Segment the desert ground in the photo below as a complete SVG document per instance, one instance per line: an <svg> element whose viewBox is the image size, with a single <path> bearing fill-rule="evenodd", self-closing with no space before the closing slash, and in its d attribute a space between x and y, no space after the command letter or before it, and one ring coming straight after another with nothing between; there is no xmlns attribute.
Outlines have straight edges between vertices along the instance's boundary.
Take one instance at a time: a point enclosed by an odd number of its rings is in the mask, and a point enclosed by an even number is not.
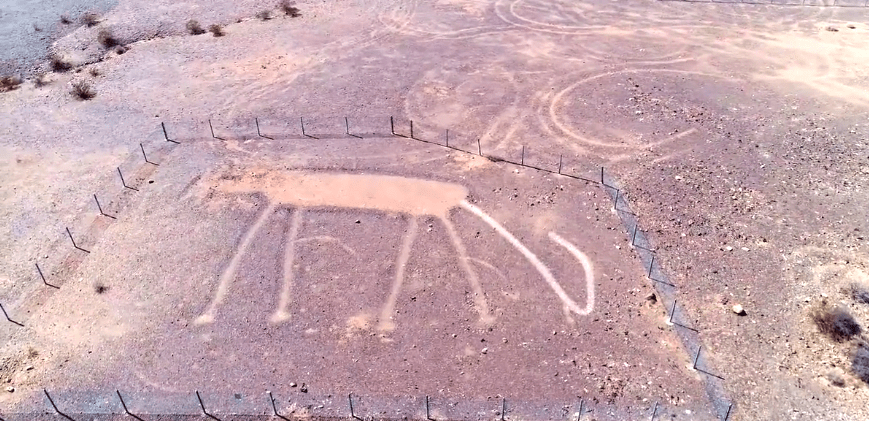
<svg viewBox="0 0 869 421"><path fill-rule="evenodd" d="M0 109L0 306L0 420L74 420L299 419L844 420L869 419L869 225L869 113L869 9L860 1L773 1L766 4L667 1L413 0L299 1L289 5L249 1L120 1L0 2Z"/></svg>

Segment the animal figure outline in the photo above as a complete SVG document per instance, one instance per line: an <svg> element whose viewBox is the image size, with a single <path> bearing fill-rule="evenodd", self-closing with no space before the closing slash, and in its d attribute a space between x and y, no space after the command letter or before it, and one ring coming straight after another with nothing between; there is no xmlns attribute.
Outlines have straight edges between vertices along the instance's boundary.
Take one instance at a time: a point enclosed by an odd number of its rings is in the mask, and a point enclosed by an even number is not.
<svg viewBox="0 0 869 421"><path fill-rule="evenodd" d="M293 208L284 257L283 270L284 280L277 308L269 319L274 323L289 321L294 280L293 267L297 239L304 209L317 207L360 209L372 209L409 215L408 227L397 258L395 278L388 298L382 309L378 329L386 332L394 330L393 316L395 304L404 280L404 272L418 228L418 218L423 216L436 217L445 227L457 253L460 266L465 273L474 293L474 303L481 323L488 326L496 319L491 315L478 277L471 265L471 260L457 231L448 217L450 211L458 207L478 217L516 248L532 265L562 302L565 314L574 313L581 316L590 314L594 306L594 272L590 259L571 243L554 232L548 233L549 239L563 247L583 266L587 295L585 307L580 307L564 290L544 263L502 225L479 208L467 201L468 189L458 184L386 175L303 172L298 170L254 175L221 181L217 187L226 193L264 193L268 199L268 204L242 238L241 242L220 278L213 298L203 313L195 320L195 324L207 324L213 322L235 276L242 258L267 219L279 205L289 205Z"/></svg>

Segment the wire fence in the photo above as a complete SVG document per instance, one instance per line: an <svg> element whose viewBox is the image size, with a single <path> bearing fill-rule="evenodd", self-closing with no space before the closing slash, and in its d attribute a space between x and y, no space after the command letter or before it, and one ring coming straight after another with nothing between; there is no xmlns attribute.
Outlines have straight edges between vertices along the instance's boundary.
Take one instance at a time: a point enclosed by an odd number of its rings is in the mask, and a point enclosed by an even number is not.
<svg viewBox="0 0 869 421"><path fill-rule="evenodd" d="M172 402L176 405L171 409L158 412L153 408L166 408L165 403L155 403L159 396L144 396L120 390L108 391L100 395L88 395L92 401L101 403L101 410L84 411L76 393L64 393L42 389L37 399L42 400L44 411L0 414L4 421L58 420L85 421L100 421L132 419L140 421L152 420L171 421L194 419L208 419L220 421L241 420L310 419L399 420L413 419L431 421L460 420L470 419L479 420L559 419L576 421L607 420L662 420L682 417L685 413L685 407L675 407L656 402L645 401L626 409L607 402L597 402L579 398L573 401L543 403L513 400L499 396L482 399L454 398L435 396L378 397L348 393L289 399L287 391L266 391L250 395L223 396L203 390L193 390L186 394L183 402ZM247 407L242 410L228 408L240 406L239 402Z"/></svg>
<svg viewBox="0 0 869 421"><path fill-rule="evenodd" d="M767 5L778 6L824 7L869 7L869 0L657 0L661 1L695 3L712 3L735 4Z"/></svg>
<svg viewBox="0 0 869 421"><path fill-rule="evenodd" d="M728 420L734 406L723 390L724 377L710 366L699 337L701 327L692 325L685 309L678 305L678 286L671 282L650 238L640 226L640 217L632 211L626 192L605 167L587 168L582 172L568 171L565 162L566 155L538 157L533 162L524 146L513 156L500 156L487 152L480 139L447 129L437 129L418 122L390 117L357 118L341 117L300 118L295 123L290 120L266 121L253 117L250 121L243 119L220 123L210 120L178 128L177 133L164 123L160 124L161 144L139 143L134 155L141 155L136 166L130 164L125 172L120 166L112 170L118 174L119 192L109 202L114 210L107 212L100 200L100 193L93 193L94 213L110 222L116 220L127 204L131 203L148 176L160 167L162 159L172 153L173 149L188 142L233 139L303 140L375 138L417 142L459 153L481 156L501 165L521 167L599 186L607 194L625 229L625 234L644 266L646 275L660 297L667 315L667 323L673 326L685 350L693 361L692 369L707 376L706 390L716 414L723 420ZM672 411L665 406L649 400L648 406L631 415L631 419L657 419ZM91 254L87 245L77 241L77 233L67 227L64 233L71 247L69 253L79 259ZM61 290L64 281L45 276L52 271L36 264L34 275L41 284L52 291ZM571 408L575 420L582 420L598 403L581 401L563 404L561 408ZM0 302L0 309L7 321L19 328L26 328L27 320ZM66 419L74 419L58 406L48 390L42 390L53 412ZM199 391L194 392L203 416L220 420L209 409ZM123 394L117 390L115 396L126 415L141 420L138 415L129 410ZM288 419L280 411L273 394L269 393L270 406L273 410L268 416ZM351 393L347 400L350 418L361 419ZM0 414L0 421L27 419L28 414ZM499 413L502 420L510 414L507 398L503 398ZM425 396L425 419L432 420L430 398ZM466 411L458 419L473 418L475 411ZM100 232L88 232L91 242L96 241ZM420 417L421 413L412 411L404 416ZM521 408L516 407L513 414L522 413Z"/></svg>

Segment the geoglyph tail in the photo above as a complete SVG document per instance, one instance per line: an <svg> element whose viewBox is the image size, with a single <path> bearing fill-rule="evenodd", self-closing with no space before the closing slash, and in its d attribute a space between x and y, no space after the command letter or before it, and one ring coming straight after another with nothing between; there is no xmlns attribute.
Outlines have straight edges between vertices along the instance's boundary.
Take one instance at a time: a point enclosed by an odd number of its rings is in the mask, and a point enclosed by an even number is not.
<svg viewBox="0 0 869 421"><path fill-rule="evenodd" d="M564 304L567 309L579 315L589 315L594 308L594 276L593 267L589 258L572 244L553 232L549 232L550 239L564 247L581 263L584 269L587 294L587 300L585 308L581 308L576 302L569 297L546 266L526 247L499 223L480 209L466 201L461 201L460 206L481 218L525 256L528 261L533 265Z"/></svg>

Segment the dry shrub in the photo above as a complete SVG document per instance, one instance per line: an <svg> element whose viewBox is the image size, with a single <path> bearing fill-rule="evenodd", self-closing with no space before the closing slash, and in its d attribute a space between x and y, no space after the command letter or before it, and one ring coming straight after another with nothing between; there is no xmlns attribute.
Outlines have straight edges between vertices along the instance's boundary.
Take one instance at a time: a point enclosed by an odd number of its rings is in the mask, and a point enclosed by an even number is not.
<svg viewBox="0 0 869 421"><path fill-rule="evenodd" d="M100 22L99 17L100 16L93 12L87 12L80 17L80 22L88 27L92 27L96 25Z"/></svg>
<svg viewBox="0 0 869 421"><path fill-rule="evenodd" d="M49 57L50 66L53 71L58 72L64 72L69 70L72 68L72 64L60 55L53 53Z"/></svg>
<svg viewBox="0 0 869 421"><path fill-rule="evenodd" d="M115 53L119 55L121 55L128 51L128 48L124 46L119 46L115 48Z"/></svg>
<svg viewBox="0 0 869 421"><path fill-rule="evenodd" d="M98 34L98 40L100 44L106 48L111 48L120 45L121 43L112 33L109 29L101 29Z"/></svg>
<svg viewBox="0 0 869 421"><path fill-rule="evenodd" d="M865 304L869 304L869 285L862 283L858 283L856 282L851 285L851 295L854 300L860 303Z"/></svg>
<svg viewBox="0 0 869 421"><path fill-rule="evenodd" d="M287 0L283 0L279 5L280 10L281 10L288 16L295 18L301 16L300 10L294 6L294 2Z"/></svg>
<svg viewBox="0 0 869 421"><path fill-rule="evenodd" d="M820 332L826 335L835 341L840 343L850 339L854 336L860 334L862 330L860 326L850 313L841 307L834 308L836 309L823 308L815 311L811 316Z"/></svg>
<svg viewBox="0 0 869 421"><path fill-rule="evenodd" d="M265 21L271 19L271 11L267 10L262 10L256 14L256 17L261 20Z"/></svg>
<svg viewBox="0 0 869 421"><path fill-rule="evenodd" d="M220 37L224 35L225 35L225 33L222 27L218 24L213 24L209 26L208 30L216 37Z"/></svg>
<svg viewBox="0 0 869 421"><path fill-rule="evenodd" d="M202 27L198 21L192 19L187 22L186 27L189 32L193 35L198 35L202 34L206 32Z"/></svg>
<svg viewBox="0 0 869 421"><path fill-rule="evenodd" d="M857 349L853 356L851 369L853 373L865 383L869 383L869 349L864 345L860 345Z"/></svg>
<svg viewBox="0 0 869 421"><path fill-rule="evenodd" d="M21 85L23 81L22 81L21 77L17 76L3 76L0 80L0 92L4 92L9 91L16 89Z"/></svg>
<svg viewBox="0 0 869 421"><path fill-rule="evenodd" d="M76 97L81 100L88 100L96 96L96 92L94 91L89 83L85 81L77 81L72 84L72 94Z"/></svg>
<svg viewBox="0 0 869 421"><path fill-rule="evenodd" d="M63 24L67 25L72 23L72 20L66 15L61 15L60 18L60 22Z"/></svg>
<svg viewBox="0 0 869 421"><path fill-rule="evenodd" d="M48 85L51 81L46 73L39 73L37 74L36 74L34 79L34 83L36 87L42 87Z"/></svg>
<svg viewBox="0 0 869 421"><path fill-rule="evenodd" d="M89 71L90 75L94 77L100 76L101 74L100 70L95 67L93 67L89 69Z"/></svg>
<svg viewBox="0 0 869 421"><path fill-rule="evenodd" d="M495 156L487 155L485 157L492 162L501 162L505 161L505 159Z"/></svg>

